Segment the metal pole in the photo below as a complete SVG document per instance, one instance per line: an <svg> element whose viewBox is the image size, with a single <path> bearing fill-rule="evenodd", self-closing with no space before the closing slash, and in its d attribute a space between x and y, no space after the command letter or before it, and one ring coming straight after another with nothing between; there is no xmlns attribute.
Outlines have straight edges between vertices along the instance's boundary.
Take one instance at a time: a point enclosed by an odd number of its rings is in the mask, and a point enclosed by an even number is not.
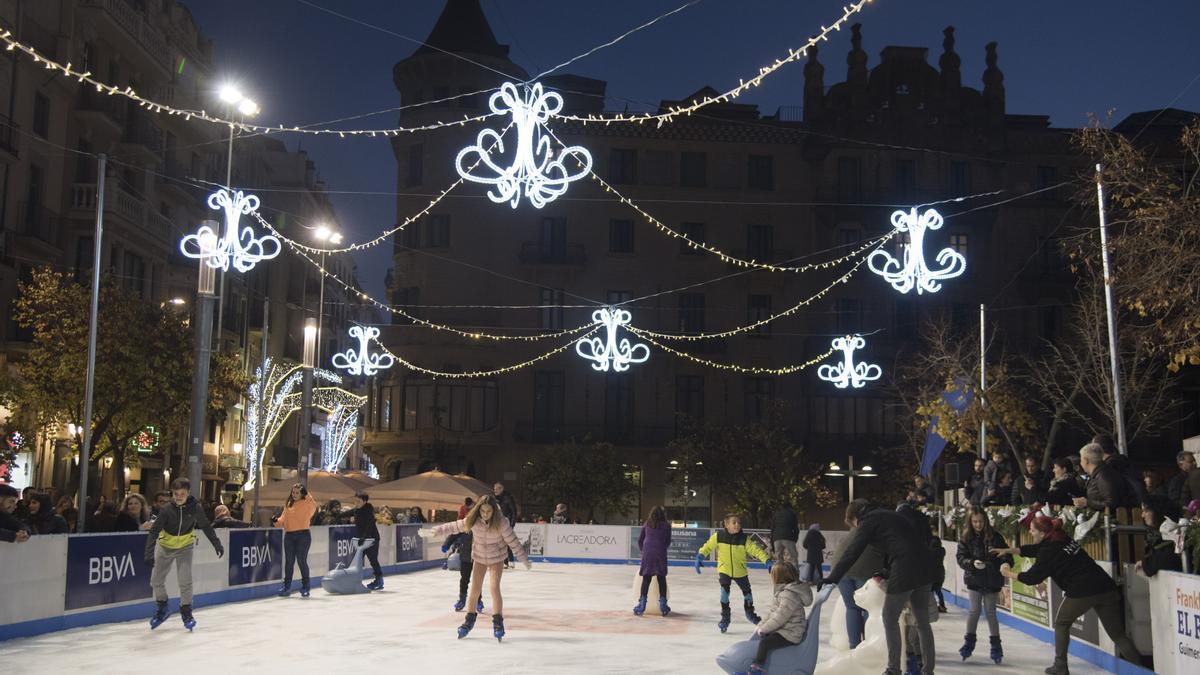
<svg viewBox="0 0 1200 675"><path fill-rule="evenodd" d="M301 416L300 442L298 464L300 483L307 487L308 470L310 462L310 441L312 421L313 374L317 331L315 319L310 318L306 320L304 331L304 354L302 370L303 380L303 392Z"/></svg>
<svg viewBox="0 0 1200 675"><path fill-rule="evenodd" d="M324 293L324 287L326 275L325 268L327 253L321 253L321 275L319 295L318 318L316 340L316 349L315 364L321 363L321 356L323 335Z"/></svg>
<svg viewBox="0 0 1200 675"><path fill-rule="evenodd" d="M77 532L85 533L88 511L87 497L88 489L88 472L92 443L92 424L98 315L100 288L100 273L102 265L102 246L106 164L107 157L103 153L98 156L97 198L94 238L92 288L86 373L84 412L82 438L82 446L80 450L80 477Z"/></svg>
<svg viewBox="0 0 1200 675"><path fill-rule="evenodd" d="M986 389L986 306L980 303L980 366L981 398ZM987 430L986 418L981 420L979 443L979 457L986 457L987 453L987 447L986 428ZM983 402L981 399L981 406Z"/></svg>
<svg viewBox="0 0 1200 675"><path fill-rule="evenodd" d="M1096 163L1096 181L1102 254L1110 361L1112 380L1113 402L1116 427L1118 448L1121 455L1128 455L1118 355L1118 344L1107 240L1107 229L1105 205L1102 181L1102 166Z"/></svg>
<svg viewBox="0 0 1200 675"><path fill-rule="evenodd" d="M853 502L855 498L854 493L855 473L853 456L849 456L848 484L849 488L849 501Z"/></svg>
<svg viewBox="0 0 1200 675"><path fill-rule="evenodd" d="M262 364L260 369L259 388L260 409L255 412L259 420L259 428L261 429L266 413L265 385L267 380L267 363L269 300L264 290L263 327L261 345ZM255 492L253 502L251 524L257 525L259 502L259 497L262 487L262 471L261 462L265 457L265 448L258 447L258 439L255 439L253 451L255 455ZM248 438L244 447L250 448Z"/></svg>
<svg viewBox="0 0 1200 675"><path fill-rule="evenodd" d="M226 279L224 269L219 274L220 278L219 287L219 292L217 304L217 319L216 348L218 352L222 352L223 315ZM225 187L232 194L231 180L234 134L235 130L234 125L230 124L230 130L227 157L227 171ZM226 227L230 226L227 222Z"/></svg>
<svg viewBox="0 0 1200 675"><path fill-rule="evenodd" d="M199 266L195 324L195 344L188 460L188 476L191 483L191 494L200 500L202 492L202 461L204 440L206 433L209 374L212 348L211 344L213 309L217 299L214 295L215 269L209 266L205 260L201 260ZM213 227L217 222L209 220L203 224Z"/></svg>

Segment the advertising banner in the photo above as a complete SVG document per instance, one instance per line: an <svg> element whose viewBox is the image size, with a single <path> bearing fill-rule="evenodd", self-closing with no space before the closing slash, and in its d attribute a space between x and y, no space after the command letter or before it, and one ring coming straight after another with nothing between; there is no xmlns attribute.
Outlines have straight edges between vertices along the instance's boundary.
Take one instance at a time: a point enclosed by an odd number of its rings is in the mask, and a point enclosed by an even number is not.
<svg viewBox="0 0 1200 675"><path fill-rule="evenodd" d="M599 526L559 525L550 524L548 528L548 537L545 556L550 557L565 557L622 560L626 560L629 553L629 526Z"/></svg>
<svg viewBox="0 0 1200 675"><path fill-rule="evenodd" d="M235 586L282 579L282 549L283 531L279 529L253 530L244 529L229 529L228 564L228 585Z"/></svg>
<svg viewBox="0 0 1200 675"><path fill-rule="evenodd" d="M356 548L352 541L355 537L356 529L354 525L342 525L338 526L330 526L328 532L329 539L328 552L328 569L333 571L338 563L342 563L345 567L351 566Z"/></svg>
<svg viewBox="0 0 1200 675"><path fill-rule="evenodd" d="M1181 675L1200 672L1200 576L1171 572L1160 572L1150 580L1154 651L1156 672L1166 675Z"/></svg>
<svg viewBox="0 0 1200 675"><path fill-rule="evenodd" d="M418 524L401 524L396 526L396 540L397 544L396 559L397 563L413 561L419 561L424 559L424 548L422 540L418 533L422 527Z"/></svg>
<svg viewBox="0 0 1200 675"><path fill-rule="evenodd" d="M151 598L150 570L144 563L145 532L128 534L97 536L73 536L68 539L65 603L65 610L70 610Z"/></svg>
<svg viewBox="0 0 1200 675"><path fill-rule="evenodd" d="M1044 582L1036 586L1029 586L1016 580L1011 580L1012 596L1012 614L1047 628L1051 625L1048 584ZM1013 571L1022 572L1028 570L1033 564L1034 559L1014 556Z"/></svg>
<svg viewBox="0 0 1200 675"><path fill-rule="evenodd" d="M514 532L530 556L540 557L545 555L545 549L547 534L547 524L523 523L517 523L514 527Z"/></svg>
<svg viewBox="0 0 1200 675"><path fill-rule="evenodd" d="M704 528L672 528L671 540L667 552L667 560L693 561L699 549L711 534L711 530ZM640 560L641 552L637 541L641 531L641 527L631 527L630 532L630 538L629 559L634 560Z"/></svg>
<svg viewBox="0 0 1200 675"><path fill-rule="evenodd" d="M1094 610L1090 610L1076 620L1071 629L1071 635L1094 645L1099 645L1099 625L1098 618ZM1061 607L1064 595L1057 584L1050 580L1052 604L1054 608Z"/></svg>

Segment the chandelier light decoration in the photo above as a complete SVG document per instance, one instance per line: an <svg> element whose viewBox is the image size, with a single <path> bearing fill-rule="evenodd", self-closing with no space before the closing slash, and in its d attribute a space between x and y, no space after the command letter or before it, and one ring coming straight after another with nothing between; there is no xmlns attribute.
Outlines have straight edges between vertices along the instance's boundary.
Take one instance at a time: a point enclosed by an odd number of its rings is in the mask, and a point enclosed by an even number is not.
<svg viewBox="0 0 1200 675"><path fill-rule="evenodd" d="M395 362L394 356L389 353L375 354L368 354L368 342L377 339L380 334L380 330L372 326L352 326L349 330L350 337L359 341L358 349L351 348L345 351L332 355L332 365L336 368L346 370L349 375L363 375L370 376L376 374L379 370L391 368Z"/></svg>
<svg viewBox="0 0 1200 675"><path fill-rule="evenodd" d="M515 127L517 136L511 166L500 166L491 155L493 147L497 153L505 153L503 134L489 128L480 131L474 144L458 152L455 162L459 175L468 181L494 186L486 195L496 204L507 202L515 209L523 196L536 208L541 208L566 192L569 184L588 175L592 166L592 156L581 146L565 146L555 158L545 123L563 108L563 99L557 92L545 91L540 82L526 87L523 96L516 85L508 82L489 98L489 106L495 114L512 116L511 127ZM577 170L570 171L563 161L572 158Z"/></svg>
<svg viewBox="0 0 1200 675"><path fill-rule="evenodd" d="M632 319L629 311L612 307L604 307L593 312L593 322L604 327L605 337L585 337L576 342L576 350L579 355L592 362L592 368L597 371L607 372L611 369L615 372L623 372L629 369L630 364L647 362L649 355L649 347L644 344L631 345L629 338L617 339L617 329L621 326L627 326Z"/></svg>
<svg viewBox="0 0 1200 675"><path fill-rule="evenodd" d="M251 226L241 227L240 216L255 214L260 204L258 196L245 194L241 191L231 192L223 188L209 195L207 202L212 210L223 210L225 214L224 235L220 235L210 226L204 225L194 234L185 235L179 247L185 256L203 261L207 266L227 272L231 266L239 272L248 272L260 262L278 256L281 251L281 244L278 238L269 234L257 238Z"/></svg>
<svg viewBox="0 0 1200 675"><path fill-rule="evenodd" d="M822 380L830 382L837 388L844 389L848 387L857 388L862 388L866 382L878 380L882 374L881 368L877 364L855 363L853 352L865 348L865 339L860 335L835 338L832 342L833 350L842 352L843 358L842 362L833 365L827 364L822 365L817 369L818 377Z"/></svg>
<svg viewBox="0 0 1200 675"><path fill-rule="evenodd" d="M908 240L903 246L899 260L883 249L874 250L868 258L868 265L871 270L882 277L898 291L905 294L915 288L918 294L935 293L942 287L940 281L960 276L966 269L966 258L952 248L944 248L936 255L936 262L941 265L941 269L931 270L926 264L924 250L924 238L927 231L940 229L945 221L935 209L929 209L919 215L915 207L908 211L898 210L892 213L891 220L896 232L908 234Z"/></svg>

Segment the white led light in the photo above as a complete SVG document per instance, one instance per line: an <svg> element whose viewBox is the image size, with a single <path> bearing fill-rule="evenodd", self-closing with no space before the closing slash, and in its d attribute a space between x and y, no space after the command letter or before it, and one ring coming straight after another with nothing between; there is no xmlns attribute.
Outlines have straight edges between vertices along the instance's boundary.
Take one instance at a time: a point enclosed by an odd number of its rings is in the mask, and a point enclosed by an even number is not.
<svg viewBox="0 0 1200 675"><path fill-rule="evenodd" d="M235 105L239 104L244 98L239 89L235 85L227 84L222 86L219 92L219 98L224 102Z"/></svg>
<svg viewBox="0 0 1200 675"><path fill-rule="evenodd" d="M336 368L343 369L352 375L374 375L378 370L391 368L396 360L390 353L374 354L368 354L368 342L379 337L380 333L379 329L375 327L352 326L349 330L350 337L359 340L359 347L357 351L353 348L333 355L331 364Z"/></svg>
<svg viewBox="0 0 1200 675"><path fill-rule="evenodd" d="M576 342L576 350L579 355L591 361L593 369L602 372L607 372L611 368L615 372L622 372L628 370L630 364L646 362L649 356L649 348L644 344L631 345L629 338L621 338L619 342L616 336L618 327L628 325L631 320L631 313L626 310L607 307L595 311L592 316L595 323L604 326L606 338L599 337L583 338Z"/></svg>
<svg viewBox="0 0 1200 675"><path fill-rule="evenodd" d="M936 260L943 268L931 271L925 263L923 244L926 231L941 229L944 219L935 209L930 209L919 215L915 207L906 212L901 210L893 212L891 220L895 230L909 233L909 240L904 246L900 261L882 248L872 252L868 258L868 267L881 276L899 292L907 293L915 287L919 295L926 292L935 294L941 287L940 280L957 277L965 271L966 259L952 248L944 248L936 255Z"/></svg>
<svg viewBox="0 0 1200 675"><path fill-rule="evenodd" d="M326 422L326 429L322 442L322 469L328 472L336 472L356 440L359 412L356 408L343 405L338 405L328 418Z"/></svg>
<svg viewBox="0 0 1200 675"><path fill-rule="evenodd" d="M247 98L243 98L238 105L238 109L241 114L248 117L256 115L260 110L258 105L252 100Z"/></svg>
<svg viewBox="0 0 1200 675"><path fill-rule="evenodd" d="M281 250L280 240L271 234L256 239L252 227L241 227L240 216L253 214L259 207L258 197L237 191L232 194L223 188L209 196L207 201L211 209L224 211L226 223L223 237L219 236L212 227L204 225L194 234L187 235L181 240L180 249L186 257L203 260L209 267L228 271L231 265L240 272L249 272L258 262L278 256Z"/></svg>
<svg viewBox="0 0 1200 675"><path fill-rule="evenodd" d="M475 145L469 146L458 153L455 162L459 174L465 180L495 186L487 195L495 203L508 202L515 209L524 195L535 208L540 208L566 192L568 184L586 176L591 171L592 161L590 153L581 146L564 147L556 158L551 148L551 138L542 130L548 119L563 108L563 100L557 92L545 92L540 82L527 87L524 98L513 83L504 83L499 91L489 98L489 106L495 114L510 115L518 136L511 166L502 167L492 159L491 150L504 153L504 144L501 134L489 128L479 132ZM570 156L579 168L572 173L563 162ZM472 171L481 165L481 174Z"/></svg>
<svg viewBox="0 0 1200 675"><path fill-rule="evenodd" d="M832 341L832 349L842 351L843 357L842 362L832 365L826 364L819 367L817 372L819 379L833 383L836 388L843 389L848 387L861 388L869 381L878 380L882 374L881 368L877 365L864 363L855 363L852 353L865 347L865 339L860 336L846 336L837 338Z"/></svg>

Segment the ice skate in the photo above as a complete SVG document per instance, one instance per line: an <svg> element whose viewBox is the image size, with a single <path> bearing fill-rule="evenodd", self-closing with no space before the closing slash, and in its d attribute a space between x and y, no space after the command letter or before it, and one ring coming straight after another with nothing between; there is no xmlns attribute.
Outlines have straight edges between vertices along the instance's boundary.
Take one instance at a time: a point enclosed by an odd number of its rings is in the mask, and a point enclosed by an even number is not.
<svg viewBox="0 0 1200 675"><path fill-rule="evenodd" d="M290 597L291 593L291 587L290 583L284 583L281 587L280 591L277 594L278 597L284 597L282 598Z"/></svg>
<svg viewBox="0 0 1200 675"><path fill-rule="evenodd" d="M906 658L906 667L904 675L921 675L922 665L922 660L918 655L911 653L907 653Z"/></svg>
<svg viewBox="0 0 1200 675"><path fill-rule="evenodd" d="M661 614L664 617L668 616L672 609L668 606L666 598L660 596L659 601L659 606Z"/></svg>
<svg viewBox="0 0 1200 675"><path fill-rule="evenodd" d="M307 584L303 584L300 593L303 598L308 598L310 595L310 589Z"/></svg>
<svg viewBox="0 0 1200 675"><path fill-rule="evenodd" d="M193 616L190 605L181 605L180 610L181 619L184 626L187 630L191 631L196 627L196 622Z"/></svg>
<svg viewBox="0 0 1200 675"><path fill-rule="evenodd" d="M725 633L731 622L731 611L728 603L722 603L721 612L721 619L718 624L718 627L721 633Z"/></svg>
<svg viewBox="0 0 1200 675"><path fill-rule="evenodd" d="M990 657L994 662L996 664L1000 664L1003 658L1003 650L1000 636L990 636Z"/></svg>
<svg viewBox="0 0 1200 675"><path fill-rule="evenodd" d="M374 591L379 590L383 590L384 586L384 582L382 577L376 577L373 581L365 586L370 590Z"/></svg>
<svg viewBox="0 0 1200 675"><path fill-rule="evenodd" d="M647 605L647 596L644 595L639 598L638 604L633 608L633 613L638 616L642 616L643 615Z"/></svg>
<svg viewBox="0 0 1200 675"><path fill-rule="evenodd" d="M753 603L752 601L747 601L744 605L745 616L750 623L757 625L762 619L756 614Z"/></svg>
<svg viewBox="0 0 1200 675"><path fill-rule="evenodd" d="M959 651L960 655L964 661L971 656L976 645L977 638L975 633L969 633L964 635L964 642Z"/></svg>
<svg viewBox="0 0 1200 675"><path fill-rule="evenodd" d="M502 615L497 614L493 616L493 629L494 635L498 641L502 641L505 634L505 630Z"/></svg>
<svg viewBox="0 0 1200 675"><path fill-rule="evenodd" d="M461 639L467 636L474 627L476 621L477 615L476 613L468 613L462 625L459 626L457 630L458 638Z"/></svg>
<svg viewBox="0 0 1200 675"><path fill-rule="evenodd" d="M465 596L460 596L454 605L454 611L458 612L464 609L467 601Z"/></svg>
<svg viewBox="0 0 1200 675"><path fill-rule="evenodd" d="M1046 668L1044 671L1047 675L1069 675L1069 671L1067 663L1065 660L1056 659L1052 666Z"/></svg>
<svg viewBox="0 0 1200 675"><path fill-rule="evenodd" d="M168 618L169 614L167 601L157 602L156 610L150 621L150 627L152 630L156 628L164 622Z"/></svg>

